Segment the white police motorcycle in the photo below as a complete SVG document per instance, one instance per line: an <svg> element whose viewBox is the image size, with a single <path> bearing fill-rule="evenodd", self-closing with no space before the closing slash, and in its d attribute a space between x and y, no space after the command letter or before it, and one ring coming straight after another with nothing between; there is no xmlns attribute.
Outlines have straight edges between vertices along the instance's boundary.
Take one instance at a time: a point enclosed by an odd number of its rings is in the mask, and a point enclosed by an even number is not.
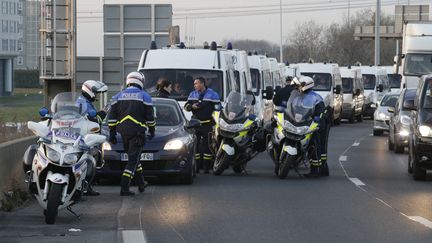
<svg viewBox="0 0 432 243"><path fill-rule="evenodd" d="M66 208L77 217L77 214L72 211L71 206L78 202L87 185L85 178L94 171L95 159L93 155L97 151L97 147L107 140L105 136L93 133L98 133L100 129L99 124L91 121L87 117L87 115L92 116L97 114L86 114L87 106L85 100L77 93L67 92L56 95L52 102L51 107L52 115L48 115L48 108L41 108L40 115L46 119L40 122L28 121L28 127L33 133L39 137L38 144L28 148L24 156L24 169L27 175L26 181L29 183L29 189L44 210L46 224L54 224L59 209Z"/></svg>

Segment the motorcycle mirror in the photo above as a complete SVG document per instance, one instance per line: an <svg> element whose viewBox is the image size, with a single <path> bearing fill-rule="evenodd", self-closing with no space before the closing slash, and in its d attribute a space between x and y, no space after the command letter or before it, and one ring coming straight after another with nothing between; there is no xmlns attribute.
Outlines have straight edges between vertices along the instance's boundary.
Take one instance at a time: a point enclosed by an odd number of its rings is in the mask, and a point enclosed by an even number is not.
<svg viewBox="0 0 432 243"><path fill-rule="evenodd" d="M42 107L39 111L39 115L42 117L46 117L44 116L48 115L49 111L46 107Z"/></svg>

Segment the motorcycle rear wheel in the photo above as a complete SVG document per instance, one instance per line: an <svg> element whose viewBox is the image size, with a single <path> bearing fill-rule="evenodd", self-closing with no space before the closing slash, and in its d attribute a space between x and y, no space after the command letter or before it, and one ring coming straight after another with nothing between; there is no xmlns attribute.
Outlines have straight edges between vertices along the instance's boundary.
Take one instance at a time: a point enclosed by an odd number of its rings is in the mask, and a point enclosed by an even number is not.
<svg viewBox="0 0 432 243"><path fill-rule="evenodd" d="M61 202L62 192L63 187L62 185L53 183L48 194L47 207L45 216L45 220L46 224L54 224L55 222L56 217L58 213L58 208Z"/></svg>

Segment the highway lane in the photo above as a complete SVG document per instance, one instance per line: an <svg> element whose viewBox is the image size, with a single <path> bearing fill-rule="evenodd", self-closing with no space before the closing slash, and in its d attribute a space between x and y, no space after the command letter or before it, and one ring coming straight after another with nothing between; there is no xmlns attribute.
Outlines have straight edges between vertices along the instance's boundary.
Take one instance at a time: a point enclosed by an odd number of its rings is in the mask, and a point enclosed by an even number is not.
<svg viewBox="0 0 432 243"><path fill-rule="evenodd" d="M45 226L41 210L35 202L11 213L0 213L0 238L2 242L26 242L30 239L37 242L143 242L325 242L429 242L432 237L432 230L423 219L432 221L431 190L430 182L415 182L406 172L406 156L387 152L386 137L371 137L371 120L363 123L345 124L332 128L329 147L329 161L331 177L307 180L291 172L286 180L280 180L273 175L273 162L263 153L249 163L248 174L237 175L228 169L222 176L200 175L192 186L158 183L152 184L145 193L131 198L118 197L119 186L103 185L95 187L103 194L98 197L91 197L74 207L76 211L83 214L81 222L66 211L61 211L55 226ZM365 186L356 186L349 178L358 178ZM418 216L412 220L406 216Z"/></svg>

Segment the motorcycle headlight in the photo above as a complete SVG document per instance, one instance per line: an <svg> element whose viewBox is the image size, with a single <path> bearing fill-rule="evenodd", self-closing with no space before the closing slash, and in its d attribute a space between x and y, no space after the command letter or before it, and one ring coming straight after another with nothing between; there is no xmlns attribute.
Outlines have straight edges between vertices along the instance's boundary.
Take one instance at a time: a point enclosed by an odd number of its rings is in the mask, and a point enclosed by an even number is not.
<svg viewBox="0 0 432 243"><path fill-rule="evenodd" d="M182 148L185 145L189 143L190 139L189 137L179 137L181 138L177 138L170 140L165 144L164 149L165 150L178 150Z"/></svg>
<svg viewBox="0 0 432 243"><path fill-rule="evenodd" d="M411 124L411 119L410 117L406 115L402 115L400 119L400 120L403 125L408 126Z"/></svg>
<svg viewBox="0 0 432 243"><path fill-rule="evenodd" d="M102 149L105 150L112 150L111 144L108 142L104 142L102 145Z"/></svg>
<svg viewBox="0 0 432 243"><path fill-rule="evenodd" d="M409 135L409 131L404 129L402 129L399 133L399 134L401 137L405 137Z"/></svg>
<svg viewBox="0 0 432 243"><path fill-rule="evenodd" d="M46 154L47 158L53 162L59 162L61 156L60 153L51 148L47 146L46 147Z"/></svg>
<svg viewBox="0 0 432 243"><path fill-rule="evenodd" d="M426 137L432 137L432 129L428 126L424 125L420 125L419 127L419 131L421 135L421 136Z"/></svg>
<svg viewBox="0 0 432 243"><path fill-rule="evenodd" d="M309 126L305 126L297 127L290 123L289 121L285 120L284 123L283 127L289 132L297 134L302 135L307 133L309 129Z"/></svg>
<svg viewBox="0 0 432 243"><path fill-rule="evenodd" d="M69 153L71 154L66 154L63 159L63 162L66 164L71 164L76 163L79 157L79 154L77 153Z"/></svg>
<svg viewBox="0 0 432 243"><path fill-rule="evenodd" d="M241 130L243 130L243 125L242 123L234 124L229 124L222 119L220 119L219 125L221 129L232 132L237 132Z"/></svg>

